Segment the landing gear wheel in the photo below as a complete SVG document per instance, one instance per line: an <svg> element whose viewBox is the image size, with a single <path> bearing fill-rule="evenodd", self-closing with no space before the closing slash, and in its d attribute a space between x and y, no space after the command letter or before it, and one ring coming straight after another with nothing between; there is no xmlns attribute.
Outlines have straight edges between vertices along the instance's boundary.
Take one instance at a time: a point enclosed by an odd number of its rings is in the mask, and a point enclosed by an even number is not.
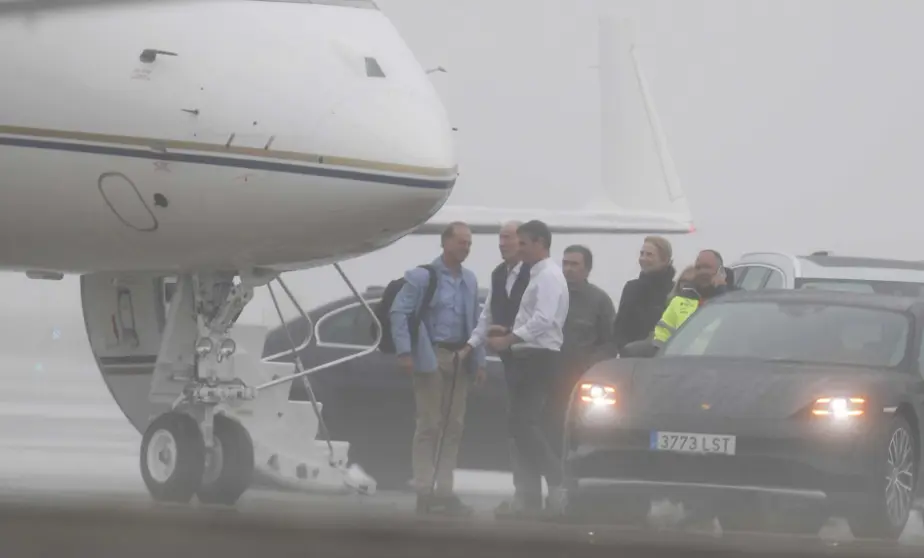
<svg viewBox="0 0 924 558"><path fill-rule="evenodd" d="M254 469L254 450L251 437L247 430L238 422L221 414L216 414L214 418L213 438L214 448L206 449L204 473L201 486L197 492L198 501L206 504L233 505L251 485Z"/></svg>
<svg viewBox="0 0 924 558"><path fill-rule="evenodd" d="M880 455L881 467L872 472L870 486L876 487L858 501L855 509L860 510L846 517L854 537L871 538L897 539L903 531L908 521L912 508L917 481L916 474L918 469L919 451L913 429L903 416L895 416L886 436L881 445Z"/></svg>
<svg viewBox="0 0 924 558"><path fill-rule="evenodd" d="M202 481L205 457L205 448L203 438L198 424L194 418L184 413L169 412L162 415L152 422L145 432L142 440L140 462L142 477L152 497L159 502L188 503Z"/></svg>

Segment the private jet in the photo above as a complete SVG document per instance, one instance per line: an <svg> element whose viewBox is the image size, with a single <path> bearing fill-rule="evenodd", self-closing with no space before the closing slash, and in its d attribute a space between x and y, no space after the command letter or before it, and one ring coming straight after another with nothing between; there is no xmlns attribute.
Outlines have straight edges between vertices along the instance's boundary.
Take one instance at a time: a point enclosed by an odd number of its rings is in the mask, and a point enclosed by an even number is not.
<svg viewBox="0 0 924 558"><path fill-rule="evenodd" d="M300 489L375 490L374 479L346 466L349 444L324 435L320 401L289 402L290 385L316 372L365 355L365 350L305 369L297 355L300 340L289 338L293 360L283 364L262 360L266 327L234 327L257 288L266 286L282 321L274 283L301 310L281 274L333 264L366 312L372 313L339 264L390 245L410 234L436 234L453 220L464 219L479 233L496 232L505 219L542 218L559 233L688 233L694 229L628 35L614 21L601 19L600 52L604 163L603 192L582 211L558 212L534 208L457 207L448 202L459 177L449 117L426 72L385 14L370 0L231 0L154 3L101 2L57 8L45 2L14 1L0 5L0 107L0 270L49 281L77 274L87 336L97 365L118 405L142 435L139 466L146 486L156 501L233 505L258 476Z"/></svg>

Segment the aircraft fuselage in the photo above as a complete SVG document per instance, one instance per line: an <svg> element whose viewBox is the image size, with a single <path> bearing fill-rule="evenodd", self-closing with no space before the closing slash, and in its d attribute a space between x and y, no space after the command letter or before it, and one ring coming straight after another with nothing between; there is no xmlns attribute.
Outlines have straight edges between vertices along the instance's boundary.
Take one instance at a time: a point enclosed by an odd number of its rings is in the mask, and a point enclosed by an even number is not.
<svg viewBox="0 0 924 558"><path fill-rule="evenodd" d="M384 14L368 7L243 0L69 10L0 20L0 173L0 270L84 273L111 271L164 271L264 267L282 270L310 267L376 250L404 236L435 213L448 198L457 176L450 127L444 109L423 69Z"/></svg>

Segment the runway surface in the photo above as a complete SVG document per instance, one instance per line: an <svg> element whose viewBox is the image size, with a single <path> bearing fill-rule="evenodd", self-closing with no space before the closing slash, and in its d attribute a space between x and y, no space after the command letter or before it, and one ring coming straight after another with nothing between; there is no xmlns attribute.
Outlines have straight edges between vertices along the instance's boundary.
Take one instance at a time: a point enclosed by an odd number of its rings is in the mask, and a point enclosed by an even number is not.
<svg viewBox="0 0 924 558"><path fill-rule="evenodd" d="M90 367L73 365L63 358L49 361L7 358L2 359L3 375L0 384L0 524L9 526L16 516L12 503L28 501L44 505L67 506L92 501L131 510L135 513L149 513L157 507L151 504L139 473L138 456L140 436L128 423L112 400L97 372ZM409 493L382 492L370 497L305 495L268 490L252 490L245 495L235 512L220 517L249 518L276 517L314 521L318 518L379 518L412 520L413 498ZM458 476L462 496L477 509L472 525L495 529L491 510L509 493L510 482L506 475L463 473ZM821 532L821 546L841 545L852 546L852 538L843 520L833 520ZM899 542L902 547L924 546L924 528L916 513ZM547 534L561 532L549 525L539 527L517 526L517 530ZM665 534L640 533L628 537L664 541ZM214 523L215 511L182 509L170 513L205 513ZM571 530L568 535L594 538L593 530Z"/></svg>

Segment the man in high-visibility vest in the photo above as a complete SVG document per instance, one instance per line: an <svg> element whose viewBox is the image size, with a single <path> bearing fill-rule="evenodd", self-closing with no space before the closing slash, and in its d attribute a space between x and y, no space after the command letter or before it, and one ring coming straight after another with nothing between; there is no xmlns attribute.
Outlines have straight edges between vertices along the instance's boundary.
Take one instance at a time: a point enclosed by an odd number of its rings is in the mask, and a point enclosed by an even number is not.
<svg viewBox="0 0 924 558"><path fill-rule="evenodd" d="M653 332L653 344L659 348L663 346L674 332L701 306L707 301L727 291L725 267L721 256L716 250L704 250L699 253L695 262L695 277L693 283L681 289L680 293L671 300Z"/></svg>

